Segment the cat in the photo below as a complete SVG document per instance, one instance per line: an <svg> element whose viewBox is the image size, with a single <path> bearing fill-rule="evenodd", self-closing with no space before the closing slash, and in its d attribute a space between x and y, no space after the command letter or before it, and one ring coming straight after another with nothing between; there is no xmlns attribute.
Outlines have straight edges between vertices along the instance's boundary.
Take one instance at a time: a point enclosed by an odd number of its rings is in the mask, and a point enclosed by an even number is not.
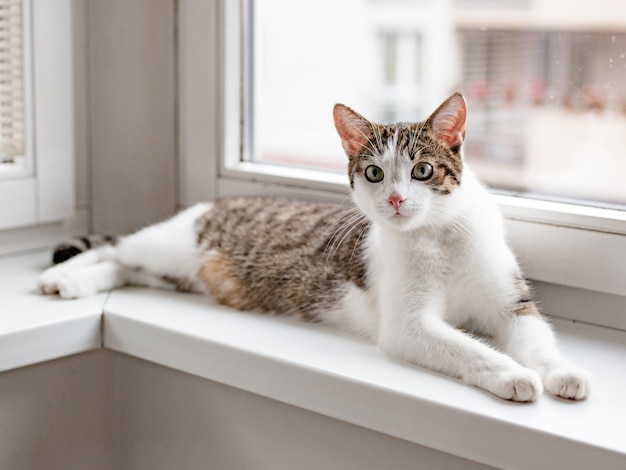
<svg viewBox="0 0 626 470"><path fill-rule="evenodd" d="M590 375L564 358L558 350L552 329L538 310L517 261L505 241L502 218L487 189L476 178L462 157L467 111L465 98L457 92L444 101L427 120L416 123L376 124L340 103L333 110L334 123L348 160L348 174L353 205L349 207L293 201L277 198L229 198L195 205L165 221L88 250L41 273L38 285L39 292L73 299L129 284L209 294L222 304L237 309L268 313L298 315L305 320L319 322L365 337L392 357L452 376L509 401L534 402L544 389L553 395L574 400L586 399L590 390Z"/></svg>

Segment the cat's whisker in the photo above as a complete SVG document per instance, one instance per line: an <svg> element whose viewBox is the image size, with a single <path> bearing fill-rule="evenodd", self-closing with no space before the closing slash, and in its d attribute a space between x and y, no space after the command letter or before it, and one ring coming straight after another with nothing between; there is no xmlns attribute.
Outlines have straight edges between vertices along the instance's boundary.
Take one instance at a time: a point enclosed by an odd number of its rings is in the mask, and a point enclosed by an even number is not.
<svg viewBox="0 0 626 470"><path fill-rule="evenodd" d="M378 143L378 147L382 152L383 147L382 136L380 131L380 127L377 125L373 125L372 128L373 133L376 139L377 145Z"/></svg>
<svg viewBox="0 0 626 470"><path fill-rule="evenodd" d="M360 213L357 209L353 207L341 212L336 215L328 222L326 230L323 232L323 236L327 236L332 233L335 232L344 225L346 218L354 216ZM337 227L337 229L334 228Z"/></svg>
<svg viewBox="0 0 626 470"><path fill-rule="evenodd" d="M442 210L430 209L433 216L440 219L447 227L451 228L459 234L464 240L469 241L475 241L475 236L470 228L463 224L461 220L457 219L465 219L467 218L461 215L457 215L454 217Z"/></svg>
<svg viewBox="0 0 626 470"><path fill-rule="evenodd" d="M361 239L363 236L367 231L371 225L371 222L367 221L368 222L361 231L358 236L353 248L350 258L350 262L352 262L357 248L359 246Z"/></svg>
<svg viewBox="0 0 626 470"><path fill-rule="evenodd" d="M369 145L364 145L362 142L354 140L348 140L348 142L355 143L369 151L372 156L377 154L378 153L371 142L371 141L367 140Z"/></svg>
<svg viewBox="0 0 626 470"><path fill-rule="evenodd" d="M429 220L428 219L428 224L433 232L433 234L435 238L436 243L439 244L438 234L436 229L433 223Z"/></svg>
<svg viewBox="0 0 626 470"><path fill-rule="evenodd" d="M336 231L332 235L329 240L330 248L326 257L326 263L328 263L335 255L343 243L353 230L359 226L362 222L367 220L367 217L361 213L357 211Z"/></svg>
<svg viewBox="0 0 626 470"><path fill-rule="evenodd" d="M331 246L330 245L331 251L328 258L332 258L342 243L352 230L360 223L364 220L366 220L366 217L358 212L356 212L351 215L349 219L345 219L339 228L334 232L330 238Z"/></svg>
<svg viewBox="0 0 626 470"><path fill-rule="evenodd" d="M464 225L458 221L451 218L449 218L448 221L449 226L457 232L463 239L467 241L471 241L475 240L473 233Z"/></svg>
<svg viewBox="0 0 626 470"><path fill-rule="evenodd" d="M343 212L333 219L329 225L329 227L325 232L325 236L328 236L328 240L324 252L327 262L334 256L344 238L352 231L357 222L366 217L355 208L345 212Z"/></svg>
<svg viewBox="0 0 626 470"><path fill-rule="evenodd" d="M420 138L425 127L425 124L423 124L419 127L419 131L414 136L412 140L411 147L411 151L410 153L414 155L414 153L417 147L420 140ZM419 149L422 150L422 148Z"/></svg>
<svg viewBox="0 0 626 470"><path fill-rule="evenodd" d="M421 152L426 151L430 149L438 146L440 144L435 143L431 143L433 144L422 146L421 146L417 149Z"/></svg>
<svg viewBox="0 0 626 470"><path fill-rule="evenodd" d="M369 145L363 145L361 141L349 140L349 142L356 143L364 147L368 150L374 155L377 153L375 149L376 145L371 140L370 136L364 133L360 126L349 120L349 124L363 136ZM376 138L379 147L383 147L381 141L376 131L375 126L370 126L371 129Z"/></svg>

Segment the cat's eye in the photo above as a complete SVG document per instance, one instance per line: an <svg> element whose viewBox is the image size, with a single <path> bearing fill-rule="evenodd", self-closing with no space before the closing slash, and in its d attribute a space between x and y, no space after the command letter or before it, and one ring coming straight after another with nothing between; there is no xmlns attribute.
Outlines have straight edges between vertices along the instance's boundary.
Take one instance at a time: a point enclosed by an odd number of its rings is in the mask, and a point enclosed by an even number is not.
<svg viewBox="0 0 626 470"><path fill-rule="evenodd" d="M365 176L368 181L375 183L382 181L384 177L384 173L382 169L374 165L369 165L365 170Z"/></svg>
<svg viewBox="0 0 626 470"><path fill-rule="evenodd" d="M412 173L412 177L417 180L422 181L428 180L432 177L433 173L433 167L428 163L424 162L420 162L413 167Z"/></svg>

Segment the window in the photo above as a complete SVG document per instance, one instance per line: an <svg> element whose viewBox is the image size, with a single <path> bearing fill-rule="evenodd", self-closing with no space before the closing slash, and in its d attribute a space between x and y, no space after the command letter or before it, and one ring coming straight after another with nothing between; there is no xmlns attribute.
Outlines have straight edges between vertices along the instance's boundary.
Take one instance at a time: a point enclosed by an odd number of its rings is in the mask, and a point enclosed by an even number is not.
<svg viewBox="0 0 626 470"><path fill-rule="evenodd" d="M583 200L588 204L626 204L626 190L623 184L626 174L622 156L626 138L622 130L626 125L624 78L626 74L626 35L620 32L520 30L514 31L461 29L457 33L462 44L463 72L462 82L473 110L473 118L468 129L467 157L491 186L559 198Z"/></svg>
<svg viewBox="0 0 626 470"><path fill-rule="evenodd" d="M217 135L215 183L210 186L211 195L269 194L341 202L349 191L345 174L345 159L332 123L331 109L335 102L343 102L376 120L399 111L380 90L393 85L400 39L411 42L412 53L403 53L403 59L414 61L415 80L407 79L419 100L410 105L423 117L454 89L462 88L468 98L472 120L465 151L485 180L496 174L490 185L504 187L508 176L520 171L531 184L497 191L494 196L504 215L509 240L528 277L534 281L544 305L557 316L626 329L626 216L618 198L598 197L594 202L578 191L572 196L538 187L538 182L560 181L560 173L547 163L534 161L532 166L523 166L538 148L546 153L554 149L560 159L570 154L558 150L580 144L582 131L595 132L594 122L620 118L620 111L613 101L598 112L576 93L570 105L550 89L566 80L577 86L588 80L603 80L612 93L619 89L616 76L607 78L593 65L585 72L572 64L585 60L607 64L594 52L580 52L578 42L619 44L621 25L626 24L626 9L608 0L596 0L594 10L565 8L558 2L375 1L370 0L303 2L250 0L222 3L220 58L216 65ZM616 167L605 175L618 177L621 152L612 155L604 146L601 158L586 165L557 167L584 178L605 167L608 160ZM549 133L549 119L564 112L575 118L559 130L560 141L527 140L529 126L539 135ZM526 75L513 68L508 52L519 46ZM507 86L509 75L525 83L524 94ZM358 57L359 48L368 52L368 64ZM533 122L527 116L534 113L544 118ZM490 87L483 86L484 75L493 81ZM572 67L565 68L558 65L567 58ZM619 55L610 54L615 67ZM533 77L545 80L540 87ZM197 103L186 99L189 109ZM204 189L190 185L197 194ZM281 10L270 16L270 8ZM366 24L370 34L362 34Z"/></svg>
<svg viewBox="0 0 626 470"><path fill-rule="evenodd" d="M35 1L31 0L3 0L0 4L0 144L1 148L0 179L0 230L15 229L67 220L74 212L74 109L72 34L72 0ZM16 233L2 232L2 247L14 244Z"/></svg>
<svg viewBox="0 0 626 470"><path fill-rule="evenodd" d="M376 39L379 44L380 70L376 81L375 98L377 102L376 107L380 109L381 121L389 122L412 119L423 114L424 110L420 109L419 104L424 101L422 95L424 86L422 75L422 41L421 36L418 32L396 31L384 31L378 33Z"/></svg>
<svg viewBox="0 0 626 470"><path fill-rule="evenodd" d="M253 76L249 94L251 118L244 123L250 145L247 160L343 171L344 159L333 131L329 111L335 102L344 102L372 119L381 121L420 120L453 91L462 90L466 96L470 110L465 156L484 181L494 188L559 200L575 200L603 206L626 203L626 168L621 154L626 142L626 64L625 7L607 0L606 11L593 2L581 3L575 9L560 7L560 0L541 2L513 1L390 1L354 0L339 3L326 0L297 5L287 0L245 1L248 11L247 74ZM540 15L542 23L533 20Z"/></svg>

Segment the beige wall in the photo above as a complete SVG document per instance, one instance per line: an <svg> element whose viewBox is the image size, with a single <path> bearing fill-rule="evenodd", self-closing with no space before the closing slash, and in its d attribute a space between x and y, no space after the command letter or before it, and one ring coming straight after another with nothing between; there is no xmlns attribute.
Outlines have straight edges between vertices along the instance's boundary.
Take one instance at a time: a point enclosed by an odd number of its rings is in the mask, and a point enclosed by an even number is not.
<svg viewBox="0 0 626 470"><path fill-rule="evenodd" d="M0 374L0 469L35 469L58 470L82 469L103 470L116 468L114 464L108 443L114 441L115 432L114 417L110 412L114 402L113 387L109 380L111 364L106 361L106 352L100 351L6 372Z"/></svg>
<svg viewBox="0 0 626 470"><path fill-rule="evenodd" d="M99 232L125 232L170 215L176 208L177 175L176 120L175 0L88 0L85 21L87 38L88 100L91 182L91 203L94 231Z"/></svg>
<svg viewBox="0 0 626 470"><path fill-rule="evenodd" d="M215 196L213 181L216 177L219 142L218 126L219 72L219 0L76 0L75 7L77 127L77 206L91 213L91 230L101 233L125 233L168 216L178 209Z"/></svg>

